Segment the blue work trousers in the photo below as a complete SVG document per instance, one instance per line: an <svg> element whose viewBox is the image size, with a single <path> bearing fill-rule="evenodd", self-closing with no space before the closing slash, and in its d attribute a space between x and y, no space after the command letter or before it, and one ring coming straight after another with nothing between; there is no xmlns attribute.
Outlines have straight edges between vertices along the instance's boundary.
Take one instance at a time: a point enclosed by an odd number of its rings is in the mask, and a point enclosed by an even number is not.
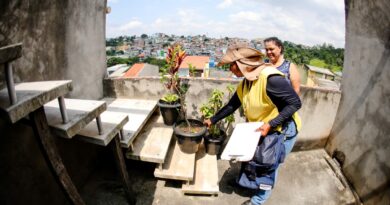
<svg viewBox="0 0 390 205"><path fill-rule="evenodd" d="M284 142L285 147L286 151L286 157L291 152L296 141L297 135L298 134L296 129L295 122L293 121L289 121L291 122L286 123L286 127L284 128L282 132L286 135L286 139ZM272 189L270 190L263 190L259 189L256 193L251 199L251 203L255 205L260 205L262 204L270 197ZM277 179L278 171L279 167L278 167L275 172L275 185Z"/></svg>

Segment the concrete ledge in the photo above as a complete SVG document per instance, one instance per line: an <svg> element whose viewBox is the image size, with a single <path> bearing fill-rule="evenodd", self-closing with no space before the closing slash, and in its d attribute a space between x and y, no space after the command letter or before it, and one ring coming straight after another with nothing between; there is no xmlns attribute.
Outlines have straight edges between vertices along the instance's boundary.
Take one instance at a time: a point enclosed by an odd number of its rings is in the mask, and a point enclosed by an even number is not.
<svg viewBox="0 0 390 205"><path fill-rule="evenodd" d="M12 123L14 123L22 118L26 116L31 112L42 106L46 103L50 101L66 94L72 90L72 80L65 80L63 81L53 81L31 82L17 84L15 87L17 98L17 103L11 106L8 97L8 92L6 88L0 91L0 115L5 118Z"/></svg>
<svg viewBox="0 0 390 205"><path fill-rule="evenodd" d="M99 132L98 132L96 119L92 121L82 130L76 135L77 139L91 143L103 146L107 146L111 141L120 131L123 127L129 120L127 115L122 114L108 111L105 111L100 115L102 124L104 131L102 135L99 135Z"/></svg>
<svg viewBox="0 0 390 205"><path fill-rule="evenodd" d="M0 49L0 64L3 64L7 62L10 62L21 57L22 55L22 43L16 43L18 44L13 44L8 46L2 47Z"/></svg>
<svg viewBox="0 0 390 205"><path fill-rule="evenodd" d="M66 124L63 123L60 112L58 100L54 100L50 102L45 105L45 111L48 121L49 125L51 128L52 132L61 137L68 138L68 139L73 137L85 127L101 113L106 110L106 102L102 101L84 100L70 99L65 99L66 108L69 120Z"/></svg>

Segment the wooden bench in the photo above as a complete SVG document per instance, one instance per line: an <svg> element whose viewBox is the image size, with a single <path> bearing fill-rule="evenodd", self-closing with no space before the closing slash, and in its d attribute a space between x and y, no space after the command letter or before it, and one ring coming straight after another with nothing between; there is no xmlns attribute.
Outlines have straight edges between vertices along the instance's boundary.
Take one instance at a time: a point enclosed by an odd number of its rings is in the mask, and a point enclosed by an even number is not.
<svg viewBox="0 0 390 205"><path fill-rule="evenodd" d="M201 144L197 153L196 154L196 160L195 173L194 180L187 183L183 183L182 190L184 194L204 194L217 195L219 191L218 180L217 155L208 155L205 151L203 144Z"/></svg>
<svg viewBox="0 0 390 205"><path fill-rule="evenodd" d="M155 113L148 122L139 134L135 139L133 143L132 149L129 150L126 155L129 159L139 160L143 161L156 163L163 164L167 155L173 132L172 126L168 126L164 124L161 116L157 113Z"/></svg>
<svg viewBox="0 0 390 205"><path fill-rule="evenodd" d="M135 138L141 130L157 107L157 100L130 99L112 98L104 98L103 100L107 103L108 107L107 108L108 111L115 112L123 113L128 115L129 121L123 128L123 132L124 136L121 140L121 146L124 148L129 148L132 144Z"/></svg>
<svg viewBox="0 0 390 205"><path fill-rule="evenodd" d="M194 177L195 161L195 153L191 154L187 153L181 151L177 143L175 137L171 142L167 157L164 163L157 166L154 172L154 176L159 178L179 180L188 181L192 181Z"/></svg>

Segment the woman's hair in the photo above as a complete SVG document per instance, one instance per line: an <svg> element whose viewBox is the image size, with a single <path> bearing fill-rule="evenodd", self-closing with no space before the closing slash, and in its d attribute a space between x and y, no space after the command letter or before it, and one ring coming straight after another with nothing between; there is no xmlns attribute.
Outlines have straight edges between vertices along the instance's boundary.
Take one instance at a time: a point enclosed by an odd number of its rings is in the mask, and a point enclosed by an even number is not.
<svg viewBox="0 0 390 205"><path fill-rule="evenodd" d="M276 37L268 37L270 38L266 38L264 41L264 45L266 42L274 42L275 44L276 45L281 48L281 53L282 55L284 51L284 47L282 41Z"/></svg>

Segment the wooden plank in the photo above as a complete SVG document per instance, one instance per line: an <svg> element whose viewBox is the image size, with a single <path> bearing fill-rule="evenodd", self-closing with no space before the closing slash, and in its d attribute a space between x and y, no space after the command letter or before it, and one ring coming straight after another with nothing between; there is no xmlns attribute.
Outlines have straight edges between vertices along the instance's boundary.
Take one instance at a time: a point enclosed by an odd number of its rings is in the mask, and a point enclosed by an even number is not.
<svg viewBox="0 0 390 205"><path fill-rule="evenodd" d="M57 100L54 100L46 104L45 105L46 116L47 116L52 132L59 136L66 138L71 138L81 131L85 127L99 115L106 110L106 103L103 101L87 100L69 99L65 99L66 109L68 115L69 121L64 124L60 113L59 104Z"/></svg>
<svg viewBox="0 0 390 205"><path fill-rule="evenodd" d="M127 198L129 204L136 204L136 197L135 193L132 189L130 184L129 177L127 170L126 165L124 158L123 153L121 149L120 142L119 134L117 134L110 144L113 152L114 154L115 160L118 170L120 173Z"/></svg>
<svg viewBox="0 0 390 205"><path fill-rule="evenodd" d="M183 183L182 190L184 194L209 194L214 195L218 194L219 190L218 181L218 176L217 159L216 155L210 155L206 154L203 144L201 144L198 151L196 154L196 169L195 173L194 180L187 184Z"/></svg>
<svg viewBox="0 0 390 205"><path fill-rule="evenodd" d="M17 43L15 44L14 44L3 47L0 48L0 64L3 64L7 62L10 62L19 58L22 56L22 43Z"/></svg>
<svg viewBox="0 0 390 205"><path fill-rule="evenodd" d="M123 128L124 124L128 122L128 116L124 114L114 112L106 111L100 115L103 128L104 132L100 135L98 131L97 126L96 119L91 122L83 129L77 134L77 139L78 139L91 143L103 146L107 146L110 142L120 131Z"/></svg>
<svg viewBox="0 0 390 205"><path fill-rule="evenodd" d="M121 141L122 147L127 148L131 145L134 140L155 110L157 106L157 100L132 99L112 98L105 98L103 99L108 105L107 110L114 112L118 112L127 114L129 118L129 122L124 125L123 129L124 137Z"/></svg>
<svg viewBox="0 0 390 205"><path fill-rule="evenodd" d="M172 126L166 126L163 122L162 115L154 114L136 138L133 143L133 149L128 151L126 155L128 159L132 159L144 161L158 163L163 164L168 152L169 145L172 138L173 131Z"/></svg>
<svg viewBox="0 0 390 205"><path fill-rule="evenodd" d="M175 137L171 142L171 144L167 156L166 160L163 165L158 165L155 170L154 175L155 177L167 179L171 179L188 181L192 181L194 177L195 161L195 153L190 154L181 151L177 143Z"/></svg>
<svg viewBox="0 0 390 205"><path fill-rule="evenodd" d="M46 162L50 168L58 183L72 203L78 205L83 205L84 203L81 197L71 179L64 165L60 156L56 145L50 131L44 109L45 108L41 107L29 114L32 125L36 137L39 143L41 151L45 158Z"/></svg>
<svg viewBox="0 0 390 205"><path fill-rule="evenodd" d="M26 117L29 113L40 107L46 103L52 100L64 95L68 93L72 90L72 80L64 80L62 81L51 81L35 82L31 82L16 84L15 89L17 100L16 104L10 105L9 98L7 88L0 90L0 115L12 123L14 123L22 118Z"/></svg>

